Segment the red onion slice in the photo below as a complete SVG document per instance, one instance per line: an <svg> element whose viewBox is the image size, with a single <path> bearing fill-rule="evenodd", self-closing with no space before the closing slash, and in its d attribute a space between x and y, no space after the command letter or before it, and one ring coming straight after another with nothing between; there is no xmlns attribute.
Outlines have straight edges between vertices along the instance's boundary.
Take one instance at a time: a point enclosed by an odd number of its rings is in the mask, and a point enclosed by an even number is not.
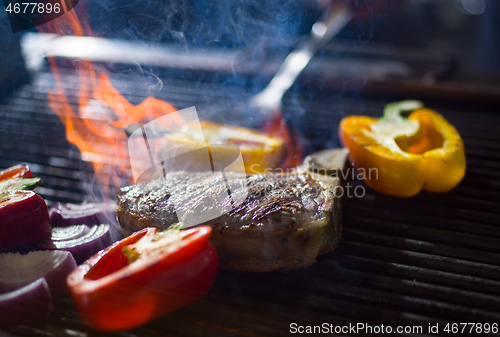
<svg viewBox="0 0 500 337"><path fill-rule="evenodd" d="M71 240L80 238L86 235L91 229L86 225L82 224L83 225L78 225L66 227L58 227L52 228L51 232L40 240L34 243L35 250L58 250L57 242L63 242Z"/></svg>
<svg viewBox="0 0 500 337"><path fill-rule="evenodd" d="M83 237L89 233L90 229L87 225L83 224L82 225L78 225L67 227L56 227L52 228L52 233L51 237L52 241L57 242L62 242L70 240L74 240Z"/></svg>
<svg viewBox="0 0 500 337"><path fill-rule="evenodd" d="M53 241L58 250L65 250L71 252L77 263L80 264L101 250L106 248L111 245L112 242L110 232L110 226L101 224L101 225L91 227L87 233L80 237L67 240L60 239L59 241Z"/></svg>
<svg viewBox="0 0 500 337"><path fill-rule="evenodd" d="M66 204L56 203L49 211L50 216L51 218L52 226L57 227L65 227L74 225L85 224L91 226L103 223L116 223L116 214L117 204L112 202L106 202L104 203L94 203L72 204Z"/></svg>
<svg viewBox="0 0 500 337"><path fill-rule="evenodd" d="M53 311L53 302L47 282L44 278L40 278L17 290L6 293L0 295L0 326L22 324L37 319L41 319Z"/></svg>
<svg viewBox="0 0 500 337"><path fill-rule="evenodd" d="M66 227L57 227L52 229L52 234L51 238L45 238L36 243L37 249L46 250L52 250L56 249L60 250L69 251L73 256L77 264L80 264L101 250L108 247L112 242L110 230L110 226L101 224L90 228L85 225L81 225Z"/></svg>
<svg viewBox="0 0 500 337"><path fill-rule="evenodd" d="M65 227L83 224L90 226L102 224L110 224L110 233L112 242L113 242L123 239L123 235L119 229L116 217L117 204L113 202L104 202L102 203L63 204L57 202L49 211L50 216L53 227Z"/></svg>
<svg viewBox="0 0 500 337"><path fill-rule="evenodd" d="M66 277L70 272L76 268L75 260L69 252L56 250L54 251L35 251L22 255L18 253L6 253L0 254L0 293L16 290L34 281L39 278L44 277L53 295L58 294L66 290Z"/></svg>
<svg viewBox="0 0 500 337"><path fill-rule="evenodd" d="M44 200L38 195L31 191L4 191L0 193L0 251L5 250L33 242L40 239L45 235L50 232L51 226L48 210Z"/></svg>

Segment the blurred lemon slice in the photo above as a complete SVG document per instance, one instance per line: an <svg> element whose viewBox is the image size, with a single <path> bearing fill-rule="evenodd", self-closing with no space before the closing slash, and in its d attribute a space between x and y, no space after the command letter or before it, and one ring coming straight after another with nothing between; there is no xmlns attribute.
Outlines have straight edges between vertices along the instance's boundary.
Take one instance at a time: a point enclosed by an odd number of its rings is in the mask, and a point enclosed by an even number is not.
<svg viewBox="0 0 500 337"><path fill-rule="evenodd" d="M179 169L199 171L204 170L222 170L229 167L233 171L245 172L249 174L262 173L267 169L278 168L285 151L285 145L281 139L268 136L260 132L246 128L224 125L203 121L199 123L188 123L182 127L180 131L171 133L165 135L165 147L183 154L176 157L175 169ZM236 161L241 151L243 165L237 163L242 161ZM201 123L202 133L198 132ZM204 150L208 146L209 151Z"/></svg>

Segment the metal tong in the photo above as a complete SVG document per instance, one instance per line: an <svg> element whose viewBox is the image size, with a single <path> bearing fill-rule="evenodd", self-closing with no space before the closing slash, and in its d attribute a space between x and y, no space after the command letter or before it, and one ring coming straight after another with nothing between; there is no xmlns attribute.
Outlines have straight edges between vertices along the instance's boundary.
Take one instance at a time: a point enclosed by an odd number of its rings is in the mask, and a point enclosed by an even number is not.
<svg viewBox="0 0 500 337"><path fill-rule="evenodd" d="M268 85L260 92L250 98L249 103L251 108L260 110L264 118L276 111L281 110L282 98L285 93L293 84L297 78L318 50L327 42L341 31L349 22L354 15L345 3L337 3L330 6L328 10L323 17L313 25L309 37L288 55L284 62Z"/></svg>

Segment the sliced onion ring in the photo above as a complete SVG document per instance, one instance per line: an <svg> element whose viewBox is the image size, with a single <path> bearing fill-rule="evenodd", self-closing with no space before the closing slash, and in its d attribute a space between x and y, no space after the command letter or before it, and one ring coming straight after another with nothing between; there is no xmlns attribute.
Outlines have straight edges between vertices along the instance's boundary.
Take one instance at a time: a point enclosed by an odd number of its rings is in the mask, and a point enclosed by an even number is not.
<svg viewBox="0 0 500 337"><path fill-rule="evenodd" d="M117 204L112 202L105 202L102 203L65 204L56 203L49 211L53 228L54 227L63 227L75 225L84 224L91 226L103 223L111 223L116 222L116 214Z"/></svg>
<svg viewBox="0 0 500 337"><path fill-rule="evenodd" d="M76 268L75 260L69 252L55 250L57 251L35 251L22 255L18 253L6 253L0 254L0 293L3 293L15 290L25 286L39 278L45 278L53 296L66 290L66 277L70 272Z"/></svg>
<svg viewBox="0 0 500 337"><path fill-rule="evenodd" d="M80 238L84 236L89 233L90 229L87 225L83 224L82 225L78 225L67 227L56 227L52 228L52 233L51 237L52 241L57 242L61 241L62 242L66 241Z"/></svg>
<svg viewBox="0 0 500 337"><path fill-rule="evenodd" d="M56 227L52 228L51 233L45 236L34 244L35 250L57 250L58 246L54 243L59 242L63 242L80 238L86 235L91 229L86 225L82 224L83 225L78 225L66 227Z"/></svg>
<svg viewBox="0 0 500 337"><path fill-rule="evenodd" d="M17 290L6 293L0 295L0 326L22 324L37 319L41 319L53 311L53 302L47 282L44 278L40 278Z"/></svg>
<svg viewBox="0 0 500 337"><path fill-rule="evenodd" d="M57 227L52 229L52 234L51 239L44 239L37 243L37 249L55 249L69 251L73 256L77 264L80 264L101 250L108 247L112 243L110 231L110 225L105 225L101 224L90 228L85 225L81 225L66 227Z"/></svg>

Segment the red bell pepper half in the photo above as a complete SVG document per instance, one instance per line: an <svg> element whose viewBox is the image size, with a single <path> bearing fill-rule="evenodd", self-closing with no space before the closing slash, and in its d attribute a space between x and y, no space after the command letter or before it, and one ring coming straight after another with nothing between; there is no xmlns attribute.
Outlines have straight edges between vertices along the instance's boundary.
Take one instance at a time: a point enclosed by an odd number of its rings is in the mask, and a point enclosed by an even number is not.
<svg viewBox="0 0 500 337"><path fill-rule="evenodd" d="M211 235L211 227L203 226L184 230L168 230L160 232L155 228L145 228L120 241L100 252L73 271L67 278L68 289L77 308L84 320L97 329L112 331L124 330L138 326L167 313L187 305L203 297L213 284L218 268L218 257L214 248L208 241Z"/></svg>
<svg viewBox="0 0 500 337"><path fill-rule="evenodd" d="M1 171L0 172L0 182L8 179L21 178L34 178L33 174L31 170L27 164L20 164L15 166L14 166Z"/></svg>

